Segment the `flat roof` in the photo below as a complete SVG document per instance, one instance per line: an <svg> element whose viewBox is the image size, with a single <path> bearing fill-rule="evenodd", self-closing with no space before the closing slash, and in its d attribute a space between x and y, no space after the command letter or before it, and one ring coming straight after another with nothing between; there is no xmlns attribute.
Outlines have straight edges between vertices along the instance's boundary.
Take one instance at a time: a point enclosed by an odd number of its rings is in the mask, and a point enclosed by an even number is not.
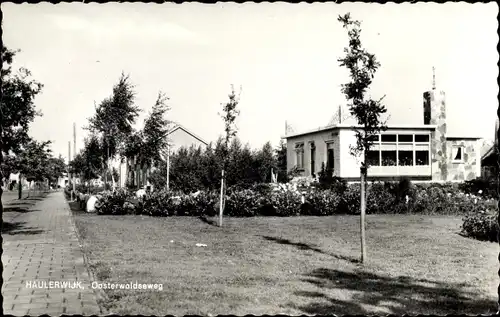
<svg viewBox="0 0 500 317"><path fill-rule="evenodd" d="M361 125L338 124L336 125L331 125L317 128L298 133L294 133L282 136L283 139L291 138L304 135L331 130L340 129L346 129L361 128ZM387 125L387 130L409 129L418 130L435 130L437 127L437 125L408 125L398 124L396 125Z"/></svg>
<svg viewBox="0 0 500 317"><path fill-rule="evenodd" d="M452 139L459 140L475 140L482 139L482 137L474 136L446 136L446 139L449 140L454 140Z"/></svg>

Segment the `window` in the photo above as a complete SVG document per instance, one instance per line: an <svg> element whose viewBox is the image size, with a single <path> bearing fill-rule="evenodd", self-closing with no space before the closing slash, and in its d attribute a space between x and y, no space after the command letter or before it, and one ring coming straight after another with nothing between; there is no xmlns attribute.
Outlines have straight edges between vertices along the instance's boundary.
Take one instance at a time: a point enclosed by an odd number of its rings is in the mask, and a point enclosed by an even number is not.
<svg viewBox="0 0 500 317"><path fill-rule="evenodd" d="M296 164L297 168L302 169L304 168L304 143L298 143L295 145L296 157Z"/></svg>
<svg viewBox="0 0 500 317"><path fill-rule="evenodd" d="M454 146L452 149L452 158L453 162L463 162L464 160L464 147L462 146Z"/></svg>
<svg viewBox="0 0 500 317"><path fill-rule="evenodd" d="M380 151L376 150L371 150L366 153L366 158L368 166L380 166Z"/></svg>
<svg viewBox="0 0 500 317"><path fill-rule="evenodd" d="M430 134L422 134L404 133L402 134L381 134L380 138L376 138L372 148L367 153L366 161L371 166L389 166L393 167L398 166L430 165L430 159L429 149L430 145Z"/></svg>
<svg viewBox="0 0 500 317"><path fill-rule="evenodd" d="M382 166L396 166L397 161L396 160L396 151L381 151L382 159Z"/></svg>
<svg viewBox="0 0 500 317"><path fill-rule="evenodd" d="M413 151L399 151L398 154L398 160L399 158L398 165L401 166L413 166Z"/></svg>
<svg viewBox="0 0 500 317"><path fill-rule="evenodd" d="M419 166L425 165L429 165L429 151L418 151L418 149L415 153L416 161L416 165Z"/></svg>
<svg viewBox="0 0 500 317"><path fill-rule="evenodd" d="M316 148L314 142L311 142L310 145L311 164L310 168L311 172L311 175L314 176L315 174L315 160Z"/></svg>
<svg viewBox="0 0 500 317"><path fill-rule="evenodd" d="M381 141L384 142L396 142L397 139L395 134L382 134L381 137Z"/></svg>
<svg viewBox="0 0 500 317"><path fill-rule="evenodd" d="M334 169L334 154L333 143L328 143L327 146L327 169L332 170Z"/></svg>
<svg viewBox="0 0 500 317"><path fill-rule="evenodd" d="M411 134L407 135L403 134L399 134L401 135L398 135L398 142L405 142L412 143L413 141L413 135Z"/></svg>
<svg viewBox="0 0 500 317"><path fill-rule="evenodd" d="M428 134L422 135L417 135L419 134L415 135L415 141L416 143L425 142L429 142L429 136Z"/></svg>

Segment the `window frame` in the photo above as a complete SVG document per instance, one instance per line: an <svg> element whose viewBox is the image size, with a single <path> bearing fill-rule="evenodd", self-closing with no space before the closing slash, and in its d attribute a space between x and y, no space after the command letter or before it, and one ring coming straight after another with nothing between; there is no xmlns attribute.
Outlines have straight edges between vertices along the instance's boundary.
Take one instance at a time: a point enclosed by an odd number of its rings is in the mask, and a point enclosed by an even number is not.
<svg viewBox="0 0 500 317"><path fill-rule="evenodd" d="M304 162L305 154L304 156L305 148L304 150L305 145L304 142L296 142L295 145L295 166L300 170L304 170ZM299 155L300 157L300 162L301 164L299 166Z"/></svg>
<svg viewBox="0 0 500 317"><path fill-rule="evenodd" d="M465 150L465 146L463 145L453 145L452 148L452 163L463 163L465 162L464 158ZM454 155L454 149L459 149L461 150L460 155L461 158L459 159L455 159L456 153Z"/></svg>
<svg viewBox="0 0 500 317"><path fill-rule="evenodd" d="M418 132L408 133L399 133L379 133L378 141L371 143L379 148L377 149L370 148L370 151L379 152L379 165L371 165L369 166L392 167L402 167L431 166L431 134L429 133ZM396 158L396 165L384 165L382 155L382 151L392 151L394 150L383 149L388 147L395 146ZM411 156L412 165L400 165L399 153L402 152L412 152L412 158ZM416 155L417 151L424 151L428 152L427 159L428 157L427 164L423 165L418 165ZM382 141L384 135L396 135L396 141ZM412 136L411 142L409 140L400 141L400 135ZM462 150L462 160L464 151ZM421 149L425 146L425 150ZM408 148L411 147L411 150Z"/></svg>

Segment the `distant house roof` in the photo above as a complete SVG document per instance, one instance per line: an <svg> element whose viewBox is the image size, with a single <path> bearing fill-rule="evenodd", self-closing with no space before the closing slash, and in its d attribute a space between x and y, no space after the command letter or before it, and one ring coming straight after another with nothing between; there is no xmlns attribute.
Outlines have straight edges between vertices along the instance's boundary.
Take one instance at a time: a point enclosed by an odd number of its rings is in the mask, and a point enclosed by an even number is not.
<svg viewBox="0 0 500 317"><path fill-rule="evenodd" d="M491 146L488 150L484 152L484 153L481 157L481 159L482 161L489 157L490 157L490 156L495 154L495 146Z"/></svg>
<svg viewBox="0 0 500 317"><path fill-rule="evenodd" d="M285 139L305 135L319 132L337 129L343 129L362 128L358 125L344 124L335 124L337 125L332 125L321 127L314 129L298 133L292 133L281 137ZM387 128L388 130L405 129L428 130L435 130L437 126L435 125L407 125L400 124L396 125L388 125Z"/></svg>
<svg viewBox="0 0 500 317"><path fill-rule="evenodd" d="M205 145L208 145L208 142L207 142L203 139L189 130L187 128L176 122L174 122L174 126L168 131L167 135L168 135L180 129L187 133Z"/></svg>

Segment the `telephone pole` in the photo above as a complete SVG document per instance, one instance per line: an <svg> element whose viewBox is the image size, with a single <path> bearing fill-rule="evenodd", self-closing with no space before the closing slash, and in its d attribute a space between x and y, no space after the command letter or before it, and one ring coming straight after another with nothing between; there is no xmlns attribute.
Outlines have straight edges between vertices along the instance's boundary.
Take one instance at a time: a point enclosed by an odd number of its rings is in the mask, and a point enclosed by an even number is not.
<svg viewBox="0 0 500 317"><path fill-rule="evenodd" d="M67 172L68 182L68 186L70 186L71 175L70 171L71 153L71 141L68 141L68 165ZM73 191L71 191L71 201L73 201Z"/></svg>
<svg viewBox="0 0 500 317"><path fill-rule="evenodd" d="M73 126L73 160L76 156L76 123L74 123ZM75 194L76 196L76 176L74 172L73 174L73 191Z"/></svg>

